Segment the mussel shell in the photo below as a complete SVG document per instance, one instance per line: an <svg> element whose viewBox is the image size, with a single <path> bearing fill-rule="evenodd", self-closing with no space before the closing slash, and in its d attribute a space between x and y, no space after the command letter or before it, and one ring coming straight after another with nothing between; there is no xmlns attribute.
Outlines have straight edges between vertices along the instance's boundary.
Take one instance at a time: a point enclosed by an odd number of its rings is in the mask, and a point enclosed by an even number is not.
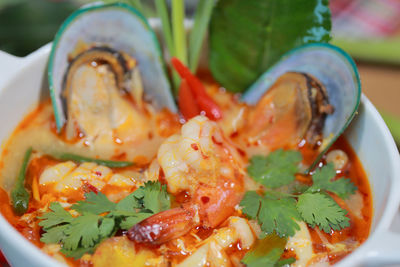
<svg viewBox="0 0 400 267"><path fill-rule="evenodd" d="M277 63L266 72L249 88L242 98L244 102L255 105L277 79L278 77L287 72L298 72L310 74L318 79L325 87L327 91L330 104L334 107L334 112L326 118L323 129L323 133L324 143L320 150L326 150L339 136L347 127L355 115L359 105L361 93L361 84L357 68L351 57L341 49L335 46L325 43L312 43L294 49L285 54Z"/></svg>
<svg viewBox="0 0 400 267"><path fill-rule="evenodd" d="M120 3L113 4L93 4L82 8L76 11L66 19L57 33L53 43L49 61L48 73L50 93L52 100L58 129L61 129L66 119L64 110L61 99L63 79L69 65L68 56L76 47L77 43L80 42L90 45L109 47L117 51L126 53L137 60L143 83L145 94L160 108L165 107L176 113L177 109L171 91L162 58L160 47L155 34L142 14L132 7L128 5Z"/></svg>

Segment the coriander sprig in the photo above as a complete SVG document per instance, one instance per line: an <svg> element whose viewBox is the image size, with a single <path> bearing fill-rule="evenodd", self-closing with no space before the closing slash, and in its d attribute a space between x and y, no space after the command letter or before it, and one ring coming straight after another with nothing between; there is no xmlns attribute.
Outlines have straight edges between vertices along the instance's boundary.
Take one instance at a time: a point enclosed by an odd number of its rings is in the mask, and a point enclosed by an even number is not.
<svg viewBox="0 0 400 267"><path fill-rule="evenodd" d="M60 203L54 202L50 204L50 211L37 218L43 220L38 224L43 227L44 232L41 238L42 242L51 244L60 243L62 246L61 252L68 257L79 258L86 253L93 253L97 245L105 239L112 236L120 229L126 230L143 220L152 215L159 212L170 208L170 199L165 186L157 182L148 182L117 203L111 202L102 192L96 193L92 192L85 194L85 200L79 201L70 208L80 214L76 218L63 208Z"/></svg>
<svg viewBox="0 0 400 267"><path fill-rule="evenodd" d="M266 187L265 194L261 195L254 191L250 191L246 193L241 203L244 212L249 218L258 220L263 231L268 234L276 233L281 237L286 237L293 236L299 228L298 221L304 221L312 227L318 226L322 230L328 233L332 230L339 230L349 226L349 218L346 217L347 211L341 208L326 192L330 192L335 194L342 198L346 198L358 188L347 178L341 178L334 180L336 173L331 163L316 170L312 176L313 184L297 195L284 193L270 189L291 184L295 179L295 175L298 170L297 166L301 160L301 153L294 151L285 151L280 149L271 153L267 156L256 156L251 159L248 169L248 173L252 178Z"/></svg>

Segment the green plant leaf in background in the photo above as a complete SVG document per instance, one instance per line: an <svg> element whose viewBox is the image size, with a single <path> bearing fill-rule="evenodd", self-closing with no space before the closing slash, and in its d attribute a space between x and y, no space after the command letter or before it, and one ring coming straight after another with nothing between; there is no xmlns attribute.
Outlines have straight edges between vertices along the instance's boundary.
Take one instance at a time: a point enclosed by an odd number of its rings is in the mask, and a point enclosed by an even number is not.
<svg viewBox="0 0 400 267"><path fill-rule="evenodd" d="M24 56L52 40L59 26L69 14L79 7L75 2L68 1L60 2L44 0L28 0L8 1L0 0L0 49L18 56Z"/></svg>
<svg viewBox="0 0 400 267"><path fill-rule="evenodd" d="M215 79L230 91L239 92L243 91L286 52L295 47L306 43L317 42L326 42L330 41L331 19L328 0L220 0L215 7L210 24L210 68Z"/></svg>
<svg viewBox="0 0 400 267"><path fill-rule="evenodd" d="M63 21L74 11L83 5L98 1L96 0L61 0L57 1L51 0L0 0L0 49L17 56L25 56L30 53L49 42L53 40L55 34ZM147 16L154 16L152 1L143 1L143 3L139 0L102 0L106 3L121 2L129 4L138 9Z"/></svg>

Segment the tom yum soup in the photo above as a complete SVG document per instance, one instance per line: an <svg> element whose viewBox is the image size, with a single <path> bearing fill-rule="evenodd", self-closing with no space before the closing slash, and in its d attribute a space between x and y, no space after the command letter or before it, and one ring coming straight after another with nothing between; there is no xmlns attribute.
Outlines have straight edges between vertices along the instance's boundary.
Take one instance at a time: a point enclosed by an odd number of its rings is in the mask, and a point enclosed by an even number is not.
<svg viewBox="0 0 400 267"><path fill-rule="evenodd" d="M368 238L372 217L372 197L367 178L356 155L344 137L325 136L324 131L327 119L339 113L330 98L331 92L315 73L284 71L253 105L243 101L242 95L215 81L215 73L204 69L195 75L182 61L174 57L168 62L178 81L173 94L154 38L146 38L153 33L139 13L127 12L133 8L122 5L103 5L82 13L70 27L78 27L83 16L90 22L92 13L115 12L116 18L139 24L143 36L130 44L143 54L131 54L117 45L92 42L82 38L69 51L63 51L62 38L55 41L52 54L65 56L64 72L53 71L50 79L52 99L45 100L21 121L3 147L0 166L1 187L0 192L2 214L21 234L45 253L70 266L284 266L310 266L321 263L334 264L353 251ZM50 59L50 69L59 67L54 57ZM64 35L69 35L68 27L64 27ZM330 140L336 140L330 147Z"/></svg>

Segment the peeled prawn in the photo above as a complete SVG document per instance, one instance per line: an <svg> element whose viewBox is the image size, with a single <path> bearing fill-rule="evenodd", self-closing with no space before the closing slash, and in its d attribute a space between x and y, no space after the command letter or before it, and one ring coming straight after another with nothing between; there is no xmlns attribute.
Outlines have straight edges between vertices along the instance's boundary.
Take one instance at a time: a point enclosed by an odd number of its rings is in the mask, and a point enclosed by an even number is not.
<svg viewBox="0 0 400 267"><path fill-rule="evenodd" d="M200 225L213 228L225 221L235 210L241 199L244 191L243 179L245 174L244 163L236 150L224 136L217 124L202 116L197 116L186 123L182 128L180 135L173 135L164 142L159 149L157 160L164 176L163 178L166 182L168 191L173 194L186 192L191 199L180 207L156 214L146 219L129 230L128 237L135 242L144 243L160 244L188 233L194 227Z"/></svg>
<svg viewBox="0 0 400 267"><path fill-rule="evenodd" d="M246 249L250 248L252 246L256 239L247 220L243 218L233 216L228 219L228 225L215 231L213 235L202 241L201 246L177 266L179 267L194 266L206 266L207 264L210 266L231 266L231 262L225 251L228 248L237 242L240 242L241 246Z"/></svg>
<svg viewBox="0 0 400 267"><path fill-rule="evenodd" d="M118 188L118 192L122 197L122 192L128 192L135 187L140 186L143 182L135 172L129 171L114 173L112 169L95 163L88 162L80 164L77 164L71 161L65 161L45 168L41 174L39 180L39 187L42 192L52 191L59 195L69 199L74 197L73 192L81 192L85 186L89 185L93 190L100 191L107 187Z"/></svg>

